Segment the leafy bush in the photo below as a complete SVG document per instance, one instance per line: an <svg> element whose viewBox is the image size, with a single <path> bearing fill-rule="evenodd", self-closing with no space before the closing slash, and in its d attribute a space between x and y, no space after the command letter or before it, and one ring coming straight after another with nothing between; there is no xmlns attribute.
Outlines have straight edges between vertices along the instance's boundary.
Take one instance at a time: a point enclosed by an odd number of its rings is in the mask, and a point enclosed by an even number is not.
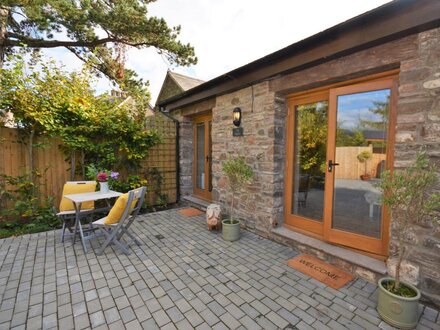
<svg viewBox="0 0 440 330"><path fill-rule="evenodd" d="M0 174L0 237L7 237L13 235L32 233L49 230L56 228L61 224L54 210L52 197L43 197L40 193L40 185L33 182L29 179L31 177L30 173L17 176L9 176L4 174ZM41 177L41 173L33 171L32 176L37 183Z"/></svg>
<svg viewBox="0 0 440 330"><path fill-rule="evenodd" d="M245 160L241 157L234 158L230 158L223 163L222 170L226 175L228 179L229 183L229 189L232 194L231 198L230 215L230 222L232 225L233 221L234 199L236 193L244 184L249 182L253 177L253 171L251 167L246 164Z"/></svg>
<svg viewBox="0 0 440 330"><path fill-rule="evenodd" d="M396 280L388 290L397 294L401 293L400 274L400 266L405 254L408 252L404 242L409 230L412 225L423 224L424 221L429 221L436 225L439 223L438 212L440 209L440 193L432 191L438 182L437 168L434 164L430 163L426 152L419 152L414 163L404 170L398 170L392 173L388 170L383 172L381 176L381 180L378 186L383 191L382 200L383 204L389 207L392 218L395 233L397 237L399 245L398 255L396 267Z"/></svg>

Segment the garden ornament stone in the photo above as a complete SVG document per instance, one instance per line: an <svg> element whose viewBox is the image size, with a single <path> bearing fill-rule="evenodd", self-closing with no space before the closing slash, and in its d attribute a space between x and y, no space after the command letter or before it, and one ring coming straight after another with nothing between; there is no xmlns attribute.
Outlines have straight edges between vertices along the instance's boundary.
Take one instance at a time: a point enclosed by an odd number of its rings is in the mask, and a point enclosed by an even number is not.
<svg viewBox="0 0 440 330"><path fill-rule="evenodd" d="M221 209L220 205L216 204L210 204L207 208L206 215L206 219L208 227L208 230L216 229L217 230L221 229Z"/></svg>

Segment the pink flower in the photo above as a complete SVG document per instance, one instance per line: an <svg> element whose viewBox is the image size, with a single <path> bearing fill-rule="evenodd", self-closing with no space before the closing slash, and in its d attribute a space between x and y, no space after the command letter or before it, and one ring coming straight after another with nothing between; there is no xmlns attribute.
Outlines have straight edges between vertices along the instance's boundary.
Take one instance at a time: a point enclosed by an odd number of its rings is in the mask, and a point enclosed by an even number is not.
<svg viewBox="0 0 440 330"><path fill-rule="evenodd" d="M97 179L99 182L106 182L108 180L108 176L107 173L103 172L100 172L99 174L98 172Z"/></svg>

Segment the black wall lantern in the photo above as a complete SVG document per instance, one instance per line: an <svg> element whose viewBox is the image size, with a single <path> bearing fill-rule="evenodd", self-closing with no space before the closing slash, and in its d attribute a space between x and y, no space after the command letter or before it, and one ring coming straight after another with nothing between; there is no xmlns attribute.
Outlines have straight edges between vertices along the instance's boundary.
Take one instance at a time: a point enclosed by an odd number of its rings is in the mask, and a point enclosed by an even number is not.
<svg viewBox="0 0 440 330"><path fill-rule="evenodd" d="M239 127L241 122L241 109L239 107L235 107L233 111L233 124L237 127Z"/></svg>

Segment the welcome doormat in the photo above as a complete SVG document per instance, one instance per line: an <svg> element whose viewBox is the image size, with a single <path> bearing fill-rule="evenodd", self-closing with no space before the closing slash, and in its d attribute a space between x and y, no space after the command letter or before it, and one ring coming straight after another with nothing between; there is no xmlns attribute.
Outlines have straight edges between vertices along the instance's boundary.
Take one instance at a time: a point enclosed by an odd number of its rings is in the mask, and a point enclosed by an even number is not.
<svg viewBox="0 0 440 330"><path fill-rule="evenodd" d="M203 214L204 212L194 208L187 208L177 211L182 215L190 217L191 216L195 216Z"/></svg>
<svg viewBox="0 0 440 330"><path fill-rule="evenodd" d="M334 289L339 289L354 278L354 276L347 272L341 270L315 257L308 255L300 255L292 259L288 260L287 264L291 267L321 282L329 286Z"/></svg>

